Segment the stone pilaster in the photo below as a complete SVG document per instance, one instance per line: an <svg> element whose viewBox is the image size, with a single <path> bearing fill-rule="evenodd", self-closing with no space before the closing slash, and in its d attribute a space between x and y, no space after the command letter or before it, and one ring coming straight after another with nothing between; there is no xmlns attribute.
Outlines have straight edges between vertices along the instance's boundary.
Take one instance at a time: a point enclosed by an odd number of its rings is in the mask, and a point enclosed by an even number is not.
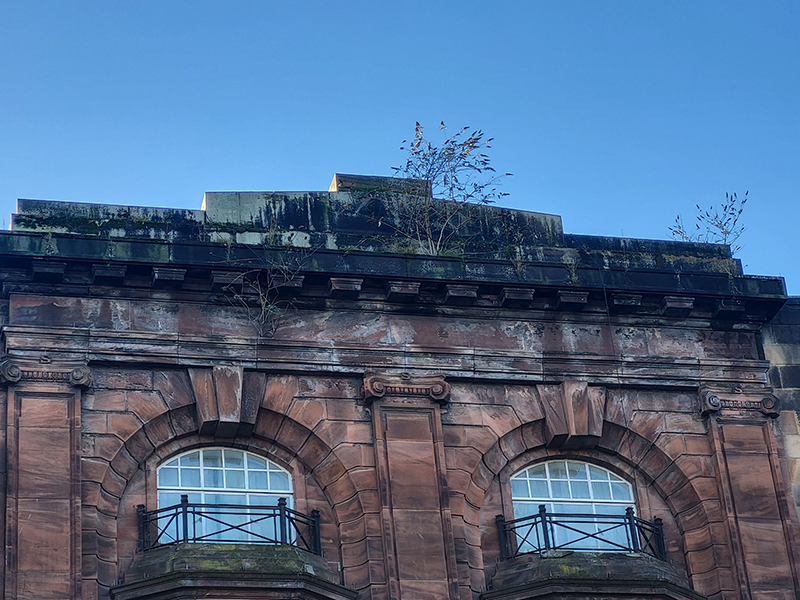
<svg viewBox="0 0 800 600"><path fill-rule="evenodd" d="M786 485L788 478L783 471L779 441L775 434L774 418L778 416L777 398L768 393L744 390L704 389L700 395L701 412L709 417L709 434L722 500L723 518L729 537L730 558L742 600L791 597L800 592L798 577L798 519L792 503L791 489Z"/></svg>
<svg viewBox="0 0 800 600"><path fill-rule="evenodd" d="M385 562L390 597L394 600L438 600L459 598L454 542L442 437L441 406L449 397L449 385L440 377L383 377L368 373L364 383L365 399L372 404L372 409Z"/></svg>
<svg viewBox="0 0 800 600"><path fill-rule="evenodd" d="M5 599L63 600L80 598L81 565L80 530L81 479L80 474L80 411L81 389L91 383L91 373L85 364L52 363L45 357L38 363L28 363L6 360L0 364L0 381L7 386L7 474L5 556Z"/></svg>

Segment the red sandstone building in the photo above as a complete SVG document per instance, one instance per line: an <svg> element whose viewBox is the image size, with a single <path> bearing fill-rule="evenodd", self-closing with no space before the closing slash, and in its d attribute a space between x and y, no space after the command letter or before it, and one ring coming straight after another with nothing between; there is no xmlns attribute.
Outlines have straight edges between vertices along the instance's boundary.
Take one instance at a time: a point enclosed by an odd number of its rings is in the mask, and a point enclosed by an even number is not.
<svg viewBox="0 0 800 600"><path fill-rule="evenodd" d="M787 302L782 279L746 276L723 246L567 235L558 217L479 206L457 216L452 243L439 257L421 254L404 221L415 200L394 180L337 176L330 193L208 193L200 211L20 201L11 232L0 233L3 441L4 599L74 599L489 599L600 598L783 600L797 598L800 531L792 489L800 460L794 393L800 387L797 303Z"/></svg>

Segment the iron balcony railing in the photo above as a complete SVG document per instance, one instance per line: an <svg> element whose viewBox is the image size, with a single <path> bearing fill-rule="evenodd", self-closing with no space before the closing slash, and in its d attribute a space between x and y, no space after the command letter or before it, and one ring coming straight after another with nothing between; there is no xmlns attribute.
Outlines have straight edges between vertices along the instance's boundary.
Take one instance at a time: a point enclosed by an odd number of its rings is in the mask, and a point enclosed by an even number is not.
<svg viewBox="0 0 800 600"><path fill-rule="evenodd" d="M139 528L139 551L146 551L159 546L181 543L239 543L283 545L293 545L317 555L321 555L320 530L320 512L312 510L310 516L288 508L286 498L279 498L277 506L253 506L189 503L187 495L182 495L180 504L146 512L144 505L137 505Z"/></svg>
<svg viewBox="0 0 800 600"><path fill-rule="evenodd" d="M501 559L505 560L526 553L548 551L632 552L646 553L662 560L667 560L663 532L663 524L661 518L656 518L651 523L635 516L633 508L627 508L625 514L616 515L548 513L545 505L539 505L539 513L507 522L501 514L496 517L501 549Z"/></svg>

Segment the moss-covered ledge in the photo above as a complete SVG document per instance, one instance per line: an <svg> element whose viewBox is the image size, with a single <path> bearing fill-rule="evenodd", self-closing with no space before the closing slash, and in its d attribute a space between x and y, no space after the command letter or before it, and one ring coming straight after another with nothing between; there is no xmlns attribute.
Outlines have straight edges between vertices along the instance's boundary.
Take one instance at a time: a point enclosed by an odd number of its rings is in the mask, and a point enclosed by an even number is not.
<svg viewBox="0 0 800 600"><path fill-rule="evenodd" d="M301 599L306 600L353 600L358 593L340 585L338 576L330 570L323 559L293 546L272 546L248 544L196 544L190 543L160 547L138 555L124 576L124 582L110 590L113 600L163 600L175 598L197 598L218 597L263 600Z"/></svg>
<svg viewBox="0 0 800 600"><path fill-rule="evenodd" d="M619 598L634 598L638 600L704 600L704 596L693 591L685 575L672 565L645 554L573 552L552 552L547 554L525 554L499 563L497 570L490 583L490 589L482 594L482 600L519 600L570 599L615 600Z"/></svg>

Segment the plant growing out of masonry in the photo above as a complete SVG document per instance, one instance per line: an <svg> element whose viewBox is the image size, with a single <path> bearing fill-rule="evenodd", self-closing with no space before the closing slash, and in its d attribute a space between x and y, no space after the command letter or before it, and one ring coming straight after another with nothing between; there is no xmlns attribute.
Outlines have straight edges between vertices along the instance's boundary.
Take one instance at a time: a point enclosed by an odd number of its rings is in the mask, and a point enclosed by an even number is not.
<svg viewBox="0 0 800 600"><path fill-rule="evenodd" d="M702 209L700 205L696 204L697 212L694 230L685 226L681 215L676 216L675 225L668 227L673 239L695 242L725 244L730 246L732 254L738 253L742 246L736 243L746 228L740 221L746 203L748 199L748 191L743 196L740 200L736 193L726 194L725 201L718 206L713 206L706 210Z"/></svg>
<svg viewBox="0 0 800 600"><path fill-rule="evenodd" d="M260 251L255 253L258 261L262 264L254 268L238 273L233 280L222 288L231 304L244 309L248 318L260 337L273 337L285 313L294 307L294 298L282 292L290 290L298 279L305 264L315 249L295 248L291 250L275 251L269 239L265 239Z"/></svg>
<svg viewBox="0 0 800 600"><path fill-rule="evenodd" d="M482 131L464 127L448 137L439 145L427 138L423 126L416 121L413 139L403 141L400 149L408 152L405 164L392 169L397 177L409 180L414 189L389 201L391 211L397 216L397 223L389 226L419 252L437 256L463 252L464 246L469 239L468 228L477 216L474 206L490 204L507 195L499 189L502 178L511 174L498 175L485 151L491 148L492 138L485 138ZM428 181L427 190L420 191L419 181ZM446 131L446 125L441 121L439 131Z"/></svg>

